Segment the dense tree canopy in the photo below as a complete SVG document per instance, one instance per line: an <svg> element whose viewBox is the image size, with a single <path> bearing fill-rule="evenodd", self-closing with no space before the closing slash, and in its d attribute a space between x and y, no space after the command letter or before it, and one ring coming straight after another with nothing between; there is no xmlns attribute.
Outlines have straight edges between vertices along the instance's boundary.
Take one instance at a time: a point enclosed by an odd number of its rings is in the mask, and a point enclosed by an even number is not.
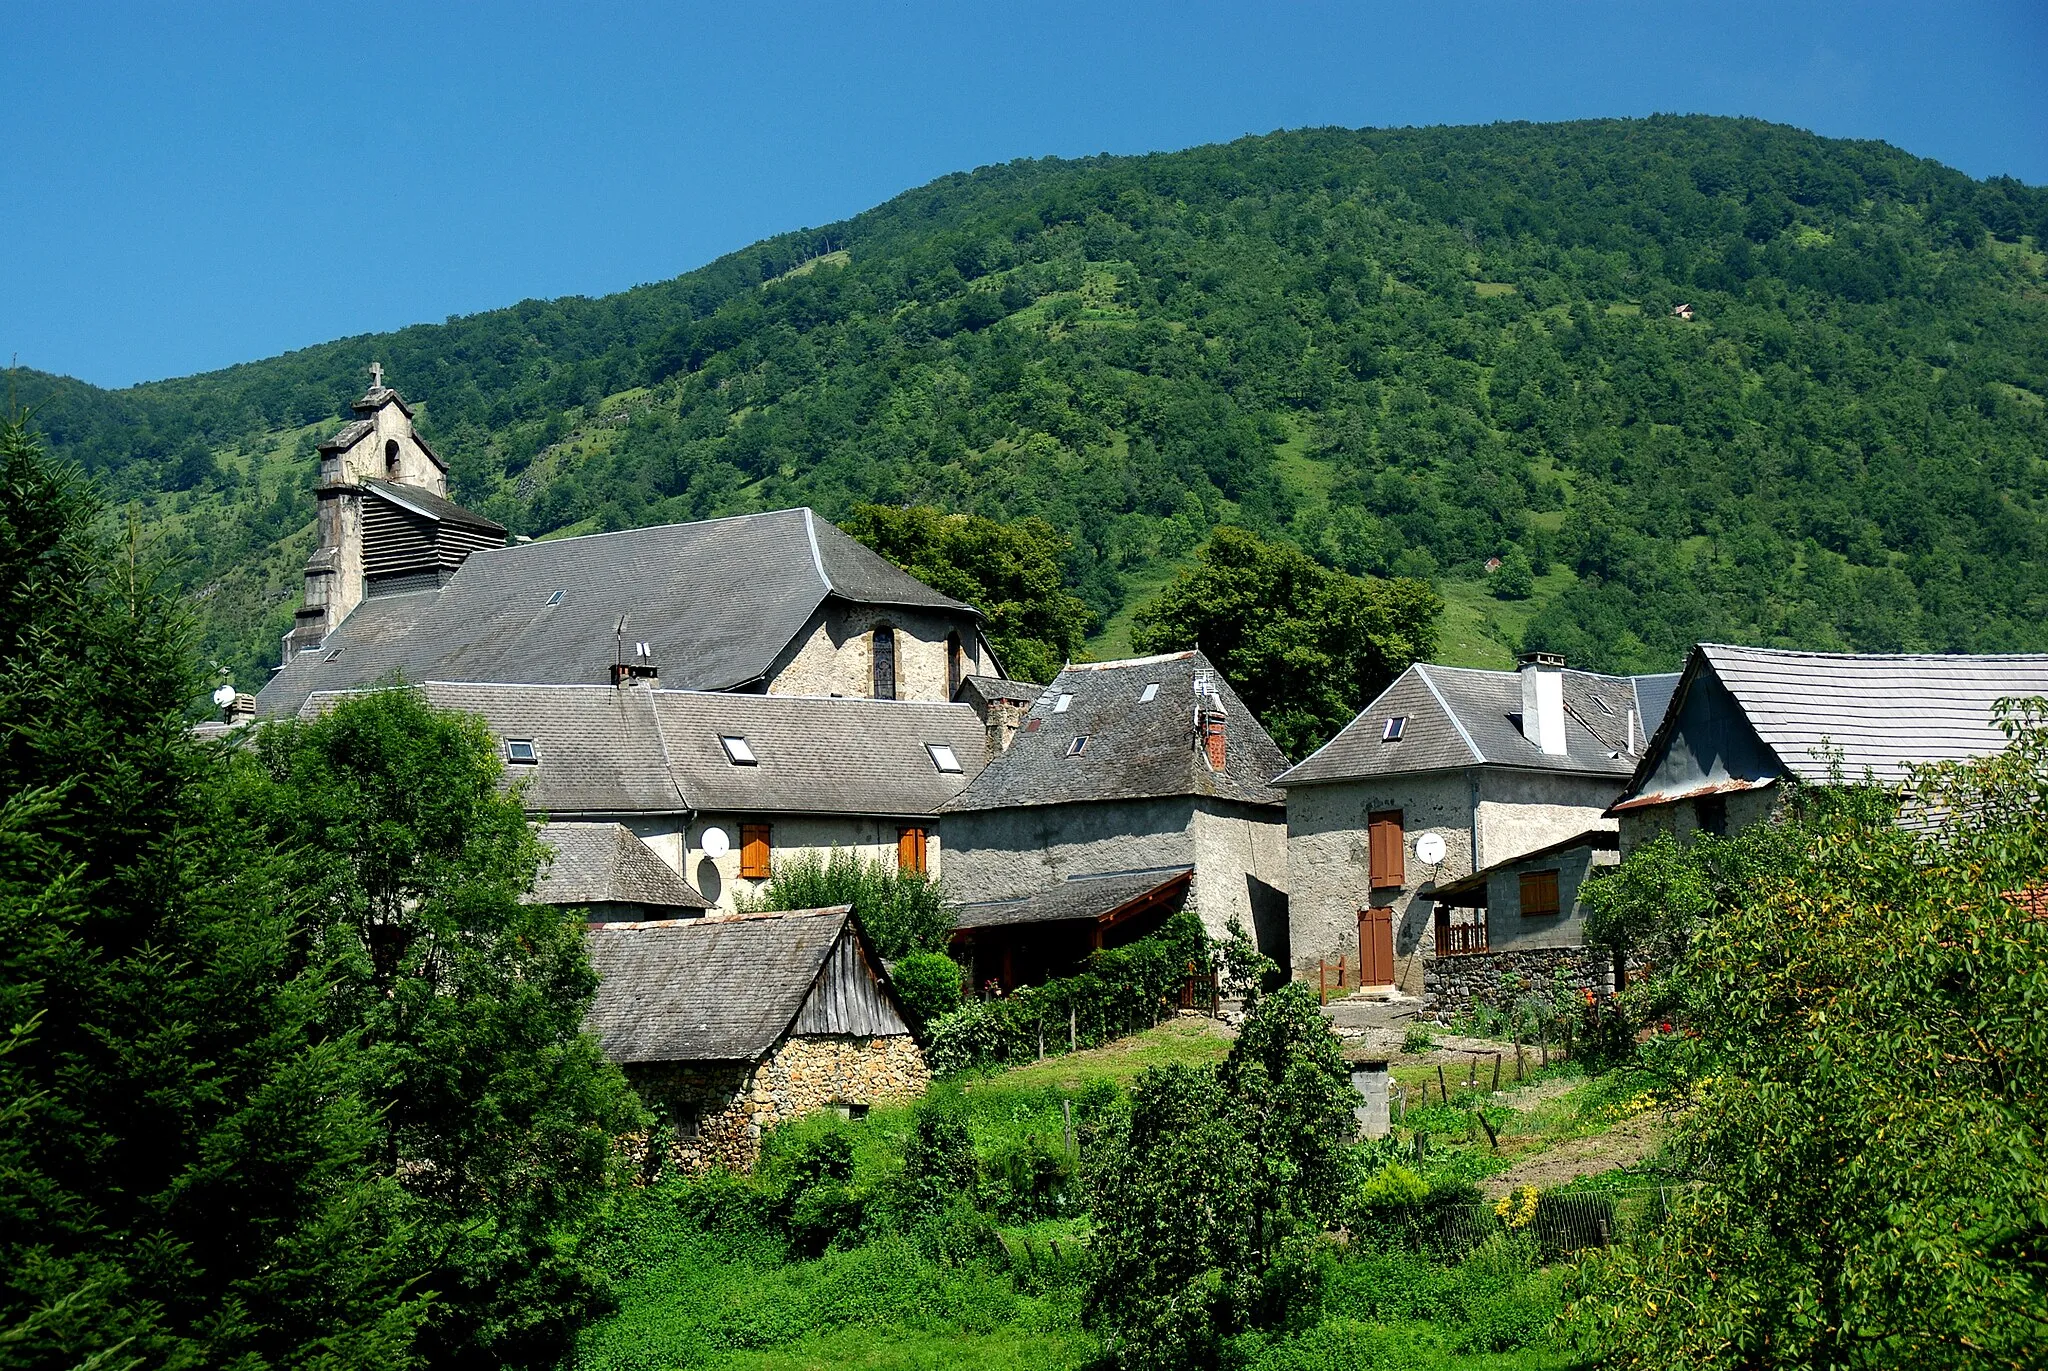
<svg viewBox="0 0 2048 1371"><path fill-rule="evenodd" d="M1107 621L1129 591L1228 521L1291 542L1346 572L1465 576L1519 546L1542 578L1528 639L1591 667L1673 669L1699 637L1826 647L1996 649L2048 646L2048 257L2048 192L2003 178L1983 182L1877 143L1834 141L1745 119L1661 117L1571 124L1283 133L1166 155L1019 162L946 177L836 226L777 237L674 280L603 298L536 302L116 393L25 373L17 382L55 442L137 500L202 602L212 653L252 684L288 622L311 520L311 449L382 359L454 466L459 495L525 533L610 528L807 502L838 518L862 504L918 503L1012 519L1039 516L1072 540L1061 556L1068 587Z"/></svg>
<svg viewBox="0 0 2048 1371"><path fill-rule="evenodd" d="M1218 527L1194 565L1136 613L1132 643L1139 652L1163 652L1199 647L1225 674L1285 752L1299 759L1321 744L1413 662L1432 653L1442 601L1427 583L1409 578L1383 580L1326 569L1292 546L1267 543L1241 529Z"/></svg>

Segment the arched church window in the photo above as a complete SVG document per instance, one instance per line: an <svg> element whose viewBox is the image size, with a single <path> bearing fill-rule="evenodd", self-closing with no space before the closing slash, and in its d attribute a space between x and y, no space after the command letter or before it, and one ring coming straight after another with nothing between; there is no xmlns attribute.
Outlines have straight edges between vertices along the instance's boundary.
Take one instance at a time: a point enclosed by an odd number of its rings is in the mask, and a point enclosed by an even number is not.
<svg viewBox="0 0 2048 1371"><path fill-rule="evenodd" d="M401 473L401 455L399 443L395 439L387 441L384 451L387 477L393 479L398 478Z"/></svg>
<svg viewBox="0 0 2048 1371"><path fill-rule="evenodd" d="M885 626L874 630L872 637L872 695L878 699L897 699L896 642L893 628Z"/></svg>

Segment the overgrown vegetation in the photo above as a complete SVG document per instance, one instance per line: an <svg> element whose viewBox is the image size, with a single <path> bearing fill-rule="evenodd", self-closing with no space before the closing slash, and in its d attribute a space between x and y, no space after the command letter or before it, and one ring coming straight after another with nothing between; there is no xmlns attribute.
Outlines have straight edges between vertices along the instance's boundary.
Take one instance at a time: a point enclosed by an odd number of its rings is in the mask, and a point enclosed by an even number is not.
<svg viewBox="0 0 2048 1371"><path fill-rule="evenodd" d="M801 503L847 519L859 505L923 504L1059 529L1063 580L1101 622L1228 522L1297 546L1329 568L1479 587L1486 558L1505 557L1503 594L1519 594L1519 548L1538 590L1529 601L1465 595L1472 651L1501 666L1519 638L1603 670L1673 669L1698 639L1827 648L2012 650L2046 648L2048 442L2048 192L2004 179L1981 181L1877 143L1833 140L1745 119L1659 117L1546 125L1282 133L1164 155L1017 162L946 177L841 224L775 238L670 281L599 299L539 301L115 393L23 371L14 382L54 441L133 501L206 620L207 652L255 686L290 618L312 517L312 448L382 360L454 467L457 496L526 534L600 530Z"/></svg>
<svg viewBox="0 0 2048 1371"><path fill-rule="evenodd" d="M580 1232L616 1182L614 1138L642 1117L622 1079L578 1028L594 984L572 916L523 902L540 850L517 801L499 794L496 752L474 719L435 712L404 690L347 703L322 720L266 732L250 750L195 742L181 714L199 679L184 618L145 562L106 539L92 492L12 421L0 426L0 1030L0 1366L549 1366L606 1295L607 1278L581 1251Z"/></svg>
<svg viewBox="0 0 2048 1371"><path fill-rule="evenodd" d="M794 910L851 906L870 942L883 958L893 961L916 952L944 952L955 919L936 881L919 872L905 870L886 857L864 858L854 851L835 847L825 857L810 851L772 862L769 882L758 892L741 900L743 909L765 911Z"/></svg>

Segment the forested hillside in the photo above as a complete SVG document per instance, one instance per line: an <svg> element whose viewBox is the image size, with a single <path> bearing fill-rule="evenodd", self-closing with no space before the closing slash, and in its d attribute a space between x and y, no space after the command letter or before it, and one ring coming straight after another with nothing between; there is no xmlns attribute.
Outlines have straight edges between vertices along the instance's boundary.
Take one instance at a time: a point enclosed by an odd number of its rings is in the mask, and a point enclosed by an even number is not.
<svg viewBox="0 0 2048 1371"><path fill-rule="evenodd" d="M23 370L13 383L58 452L78 458L126 502L204 608L213 653L249 687L274 658L310 542L312 452L380 359L454 469L460 498L524 533L588 531L803 503L840 516L861 502L923 502L1006 517L1041 515L1073 538L1065 570L1114 649L1127 640L1129 611L1223 521L1289 540L1335 568L1435 576L1449 601L1445 653L1499 663L1523 640L1611 670L1672 669L1695 638L1874 649L2048 649L2048 190L1981 181L1880 144L1834 141L1752 121L1691 117L1552 125L1284 133L1166 155L1016 163L944 178L842 224L780 236L671 281L604 298L536 302L115 393Z"/></svg>

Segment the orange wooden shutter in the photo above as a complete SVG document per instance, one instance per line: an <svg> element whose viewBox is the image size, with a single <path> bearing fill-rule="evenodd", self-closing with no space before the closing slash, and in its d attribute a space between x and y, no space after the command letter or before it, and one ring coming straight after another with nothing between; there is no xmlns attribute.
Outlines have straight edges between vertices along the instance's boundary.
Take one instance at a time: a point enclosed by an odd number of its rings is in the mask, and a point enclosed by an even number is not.
<svg viewBox="0 0 2048 1371"><path fill-rule="evenodd" d="M901 871L922 874L926 871L926 853L927 835L925 829L913 827L899 828L899 867Z"/></svg>
<svg viewBox="0 0 2048 1371"><path fill-rule="evenodd" d="M1558 870L1524 872L1520 877L1520 913L1524 916L1554 916L1561 912Z"/></svg>
<svg viewBox="0 0 2048 1371"><path fill-rule="evenodd" d="M740 875L745 878L764 879L770 877L770 839L771 825L741 825L741 856Z"/></svg>
<svg viewBox="0 0 2048 1371"><path fill-rule="evenodd" d="M1405 885L1403 810L1374 812L1368 816L1368 850L1371 887L1375 889L1397 887Z"/></svg>

